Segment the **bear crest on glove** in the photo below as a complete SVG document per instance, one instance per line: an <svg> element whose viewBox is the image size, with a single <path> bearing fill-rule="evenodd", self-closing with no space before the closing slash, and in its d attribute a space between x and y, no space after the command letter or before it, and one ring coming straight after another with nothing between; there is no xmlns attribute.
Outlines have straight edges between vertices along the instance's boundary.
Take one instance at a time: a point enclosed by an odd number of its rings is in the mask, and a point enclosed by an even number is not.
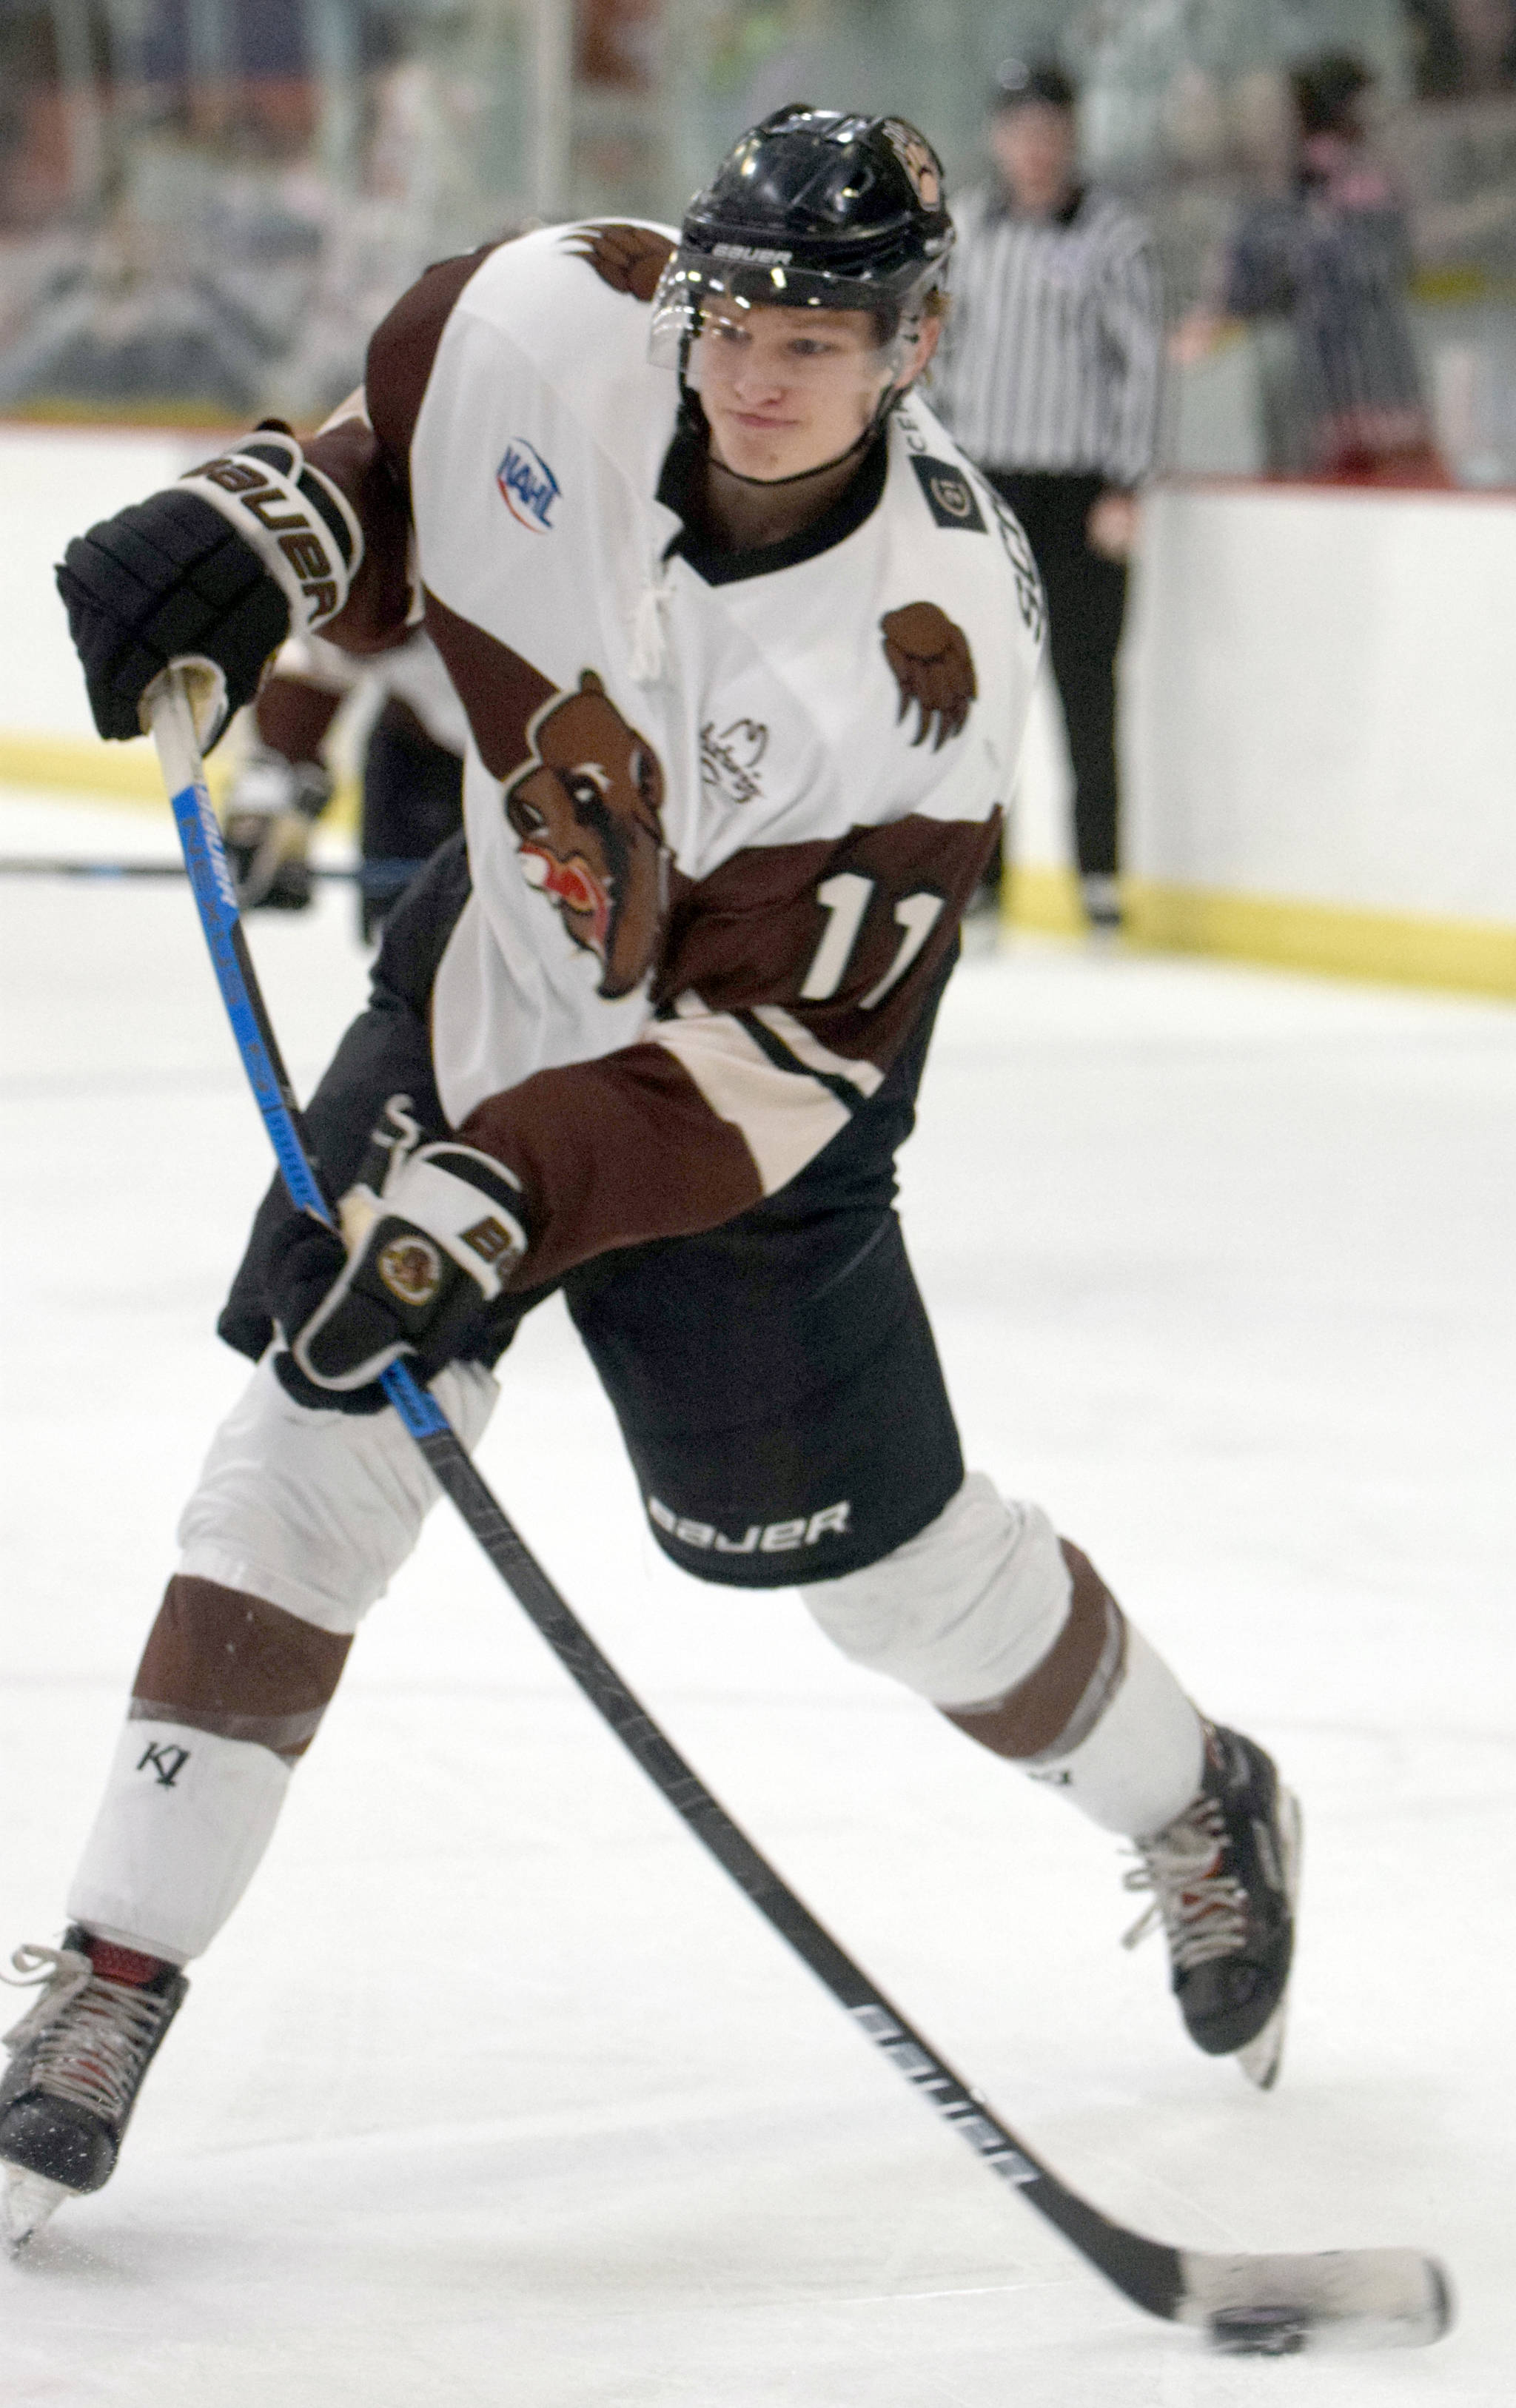
<svg viewBox="0 0 1516 2408"><path fill-rule="evenodd" d="M416 1310L431 1302L441 1286L443 1268L442 1258L436 1247L426 1238L410 1235L388 1242L378 1254L376 1268L384 1286L402 1303Z"/></svg>

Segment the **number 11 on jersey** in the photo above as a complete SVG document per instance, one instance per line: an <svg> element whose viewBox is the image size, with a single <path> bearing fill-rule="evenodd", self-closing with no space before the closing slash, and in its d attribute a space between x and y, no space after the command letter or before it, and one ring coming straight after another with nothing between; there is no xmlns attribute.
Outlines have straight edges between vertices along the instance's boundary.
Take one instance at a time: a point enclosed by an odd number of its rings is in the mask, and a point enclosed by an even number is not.
<svg viewBox="0 0 1516 2408"><path fill-rule="evenodd" d="M828 915L826 926L800 990L800 1000L812 1002L828 1000L839 988L876 890L877 882L857 872L844 871L825 881L817 888L817 899ZM872 1010L903 978L920 953L943 910L945 897L928 890L906 896L894 908L893 918L902 934L897 952L885 975L861 999L861 1009Z"/></svg>

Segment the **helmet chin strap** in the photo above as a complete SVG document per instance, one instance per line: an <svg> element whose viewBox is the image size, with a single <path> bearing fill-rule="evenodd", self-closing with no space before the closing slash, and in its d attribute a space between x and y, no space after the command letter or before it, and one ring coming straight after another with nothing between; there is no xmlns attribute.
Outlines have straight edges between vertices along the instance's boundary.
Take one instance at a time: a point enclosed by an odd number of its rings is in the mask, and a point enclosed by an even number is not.
<svg viewBox="0 0 1516 2408"><path fill-rule="evenodd" d="M880 414L876 413L852 444L840 453L806 470L777 478L749 476L733 468L710 451L708 420L708 454L711 466L737 483L769 492L794 487L810 480L822 478L864 451L873 439L880 424Z"/></svg>

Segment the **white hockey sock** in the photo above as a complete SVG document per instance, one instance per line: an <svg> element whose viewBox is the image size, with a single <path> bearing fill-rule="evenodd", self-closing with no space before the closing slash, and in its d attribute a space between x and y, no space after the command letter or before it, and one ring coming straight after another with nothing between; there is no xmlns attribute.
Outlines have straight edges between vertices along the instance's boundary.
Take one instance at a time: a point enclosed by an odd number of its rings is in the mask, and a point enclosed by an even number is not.
<svg viewBox="0 0 1516 2408"><path fill-rule="evenodd" d="M1168 1669L1137 1630L1127 1622L1123 1673L1094 1725L1066 1756L1051 1753L1026 1762L1029 1778L1053 1787L1102 1828L1134 1838L1148 1837L1166 1827L1194 1800L1201 1786L1205 1737L1200 1717Z"/></svg>
<svg viewBox="0 0 1516 2408"><path fill-rule="evenodd" d="M205 1951L241 1897L268 1843L291 1778L291 1767L267 1748L169 1722L131 1720L122 1733L100 1808L68 1896L69 1916L101 1937L181 1964Z"/></svg>

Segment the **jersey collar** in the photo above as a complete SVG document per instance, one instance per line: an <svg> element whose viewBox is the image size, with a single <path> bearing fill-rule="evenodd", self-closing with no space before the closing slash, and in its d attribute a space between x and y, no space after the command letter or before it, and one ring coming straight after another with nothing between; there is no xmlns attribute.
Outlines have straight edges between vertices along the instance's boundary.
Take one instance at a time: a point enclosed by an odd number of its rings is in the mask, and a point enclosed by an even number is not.
<svg viewBox="0 0 1516 2408"><path fill-rule="evenodd" d="M882 431L863 454L856 475L822 515L797 533L773 544L736 552L718 545L701 531L697 513L705 445L705 432L685 419L679 427L663 466L655 499L679 518L680 526L663 556L681 555L703 581L715 587L795 566L831 550L862 525L876 509L883 494L888 467L887 432Z"/></svg>

